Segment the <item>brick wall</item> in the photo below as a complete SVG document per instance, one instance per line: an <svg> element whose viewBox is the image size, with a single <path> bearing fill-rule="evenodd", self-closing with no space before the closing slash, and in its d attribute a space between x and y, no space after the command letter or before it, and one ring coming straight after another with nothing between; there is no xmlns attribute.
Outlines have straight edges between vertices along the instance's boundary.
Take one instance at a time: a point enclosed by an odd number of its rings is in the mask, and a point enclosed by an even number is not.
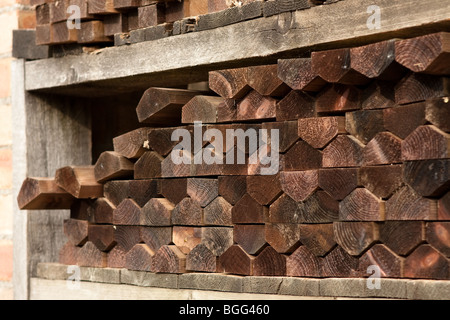
<svg viewBox="0 0 450 320"><path fill-rule="evenodd" d="M11 75L12 49L12 30L34 28L35 24L35 20L33 9L30 5L28 0L0 0L0 108L0 300L13 299L13 287L12 283L13 263L13 243L12 239L13 225L13 217L12 210L14 198L12 191L12 136L11 113L12 109L11 104Z"/></svg>

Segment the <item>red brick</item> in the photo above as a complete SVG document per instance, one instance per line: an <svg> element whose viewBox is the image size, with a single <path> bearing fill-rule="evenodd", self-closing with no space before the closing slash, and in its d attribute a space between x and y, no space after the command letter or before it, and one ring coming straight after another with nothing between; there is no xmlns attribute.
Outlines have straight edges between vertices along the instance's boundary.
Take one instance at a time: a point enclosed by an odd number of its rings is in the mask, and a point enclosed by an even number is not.
<svg viewBox="0 0 450 320"><path fill-rule="evenodd" d="M11 148L1 148L0 151L0 189L11 189L12 187L12 152Z"/></svg>
<svg viewBox="0 0 450 320"><path fill-rule="evenodd" d="M11 281L13 272L13 246L12 241L7 240L4 240L0 241L0 281Z"/></svg>

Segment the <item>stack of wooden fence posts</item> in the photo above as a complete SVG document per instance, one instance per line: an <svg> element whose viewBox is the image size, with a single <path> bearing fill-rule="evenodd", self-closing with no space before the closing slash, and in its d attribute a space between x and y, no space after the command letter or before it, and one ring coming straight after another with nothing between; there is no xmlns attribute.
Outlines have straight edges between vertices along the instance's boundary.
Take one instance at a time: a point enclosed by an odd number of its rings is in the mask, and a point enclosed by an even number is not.
<svg viewBox="0 0 450 320"><path fill-rule="evenodd" d="M282 59L275 64L214 71L209 74L210 92L165 88L148 88L135 111L143 127L114 138L114 150L104 152L93 166L60 168L52 178L27 178L18 197L19 207L25 210L70 209L70 218L63 223L68 240L60 254L60 263L84 266L122 268L164 273L217 272L245 275L318 277L369 277L368 266L379 266L383 278L450 279L450 49L450 34L442 32L404 40L390 40L359 47L313 52L310 58ZM195 121L202 121L202 130L213 129L223 133L228 129L279 129L280 171L272 175L260 175L261 163L249 164L249 150L240 150L247 158L246 164L216 164L194 163L195 154L186 150L175 150L180 141L172 141L172 134L177 128L195 133ZM175 151L192 162L175 165L171 156ZM216 140L202 145L214 154ZM229 148L219 155L225 157L236 148Z"/></svg>

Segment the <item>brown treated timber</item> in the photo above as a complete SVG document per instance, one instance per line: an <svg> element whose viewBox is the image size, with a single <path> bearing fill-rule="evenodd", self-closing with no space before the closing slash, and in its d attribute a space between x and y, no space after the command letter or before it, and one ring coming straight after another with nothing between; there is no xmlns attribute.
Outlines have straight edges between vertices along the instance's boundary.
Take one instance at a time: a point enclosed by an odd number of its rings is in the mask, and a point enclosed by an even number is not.
<svg viewBox="0 0 450 320"><path fill-rule="evenodd" d="M267 207L260 204L255 200L248 194L246 194L232 207L232 221L234 224L245 223L264 223L268 212Z"/></svg>
<svg viewBox="0 0 450 320"><path fill-rule="evenodd" d="M302 245L293 253L287 257L286 266L286 276L303 277L321 277L322 270L323 258L318 257L311 252L307 246Z"/></svg>
<svg viewBox="0 0 450 320"><path fill-rule="evenodd" d="M177 246L179 250L185 254L187 254L196 246L202 242L202 236L203 228L199 227L178 226L174 226L172 233L172 240L173 244Z"/></svg>
<svg viewBox="0 0 450 320"><path fill-rule="evenodd" d="M314 97L302 91L293 90L277 103L276 108L276 121L296 120L300 118L309 118L315 116Z"/></svg>
<svg viewBox="0 0 450 320"><path fill-rule="evenodd" d="M401 148L402 140L393 134L389 132L381 132L376 134L364 148L363 153L363 163L366 165L371 165L392 164L401 162Z"/></svg>
<svg viewBox="0 0 450 320"><path fill-rule="evenodd" d="M438 207L438 220L450 220L450 192L447 192L446 196L445 194L440 200L439 198Z"/></svg>
<svg viewBox="0 0 450 320"><path fill-rule="evenodd" d="M213 123L220 122L218 118L218 113L219 109L225 107L225 99L221 97L214 96L196 95L187 104L183 106L182 111L182 123L192 124L196 121L200 121L203 123Z"/></svg>
<svg viewBox="0 0 450 320"><path fill-rule="evenodd" d="M215 225L228 226L232 226L232 216L231 211L233 206L222 197L218 196L210 203L204 208L204 223L207 225Z"/></svg>
<svg viewBox="0 0 450 320"><path fill-rule="evenodd" d="M243 250L239 245L233 245L219 257L220 264L223 268L224 272L240 275L253 275L253 265L255 258L254 256L250 255Z"/></svg>
<svg viewBox="0 0 450 320"><path fill-rule="evenodd" d="M139 28L144 28L157 25L166 22L165 15L165 3L154 3L152 4L138 7L138 18Z"/></svg>
<svg viewBox="0 0 450 320"><path fill-rule="evenodd" d="M107 42L112 42L112 38L106 36L104 32L104 25L103 21L95 20L90 21L85 21L81 22L81 28L77 30L77 42L81 44L87 44Z"/></svg>
<svg viewBox="0 0 450 320"><path fill-rule="evenodd" d="M378 166L364 166L359 169L359 184L367 189L376 196L385 199L389 198L394 192L402 186L403 182L402 170L403 166L400 164L390 164L392 165Z"/></svg>
<svg viewBox="0 0 450 320"><path fill-rule="evenodd" d="M192 99L196 95L200 92L182 89L158 88L153 87L145 91L136 109L138 117L140 123L165 125L170 124L177 124L181 123L182 107Z"/></svg>
<svg viewBox="0 0 450 320"><path fill-rule="evenodd" d="M342 49L335 49L311 53L312 67L313 72L317 74L326 81L332 83L338 83L348 85L366 85L369 81L369 78L357 71L353 66L352 56L349 48L344 48Z"/></svg>
<svg viewBox="0 0 450 320"><path fill-rule="evenodd" d="M377 267L382 277L393 278L398 278L402 276L403 272L403 258L397 255L387 247L383 244L375 244L360 257L358 265L358 270L362 276L366 276L374 272L373 270L373 266Z"/></svg>
<svg viewBox="0 0 450 320"><path fill-rule="evenodd" d="M424 197L440 197L450 190L450 159L443 159L441 160L432 160L412 161L408 161L404 163L403 175L405 182L410 186L420 195Z"/></svg>
<svg viewBox="0 0 450 320"><path fill-rule="evenodd" d="M279 174L275 175L247 176L247 193L255 200L262 205L269 205L282 193L279 176Z"/></svg>
<svg viewBox="0 0 450 320"><path fill-rule="evenodd" d="M140 224L148 226L171 226L171 214L174 208L174 204L168 200L164 198L152 198L142 207Z"/></svg>
<svg viewBox="0 0 450 320"><path fill-rule="evenodd" d="M125 180L115 180L113 181L108 181L104 186L104 197L116 207L125 199L128 198L129 194L129 182L131 181Z"/></svg>
<svg viewBox="0 0 450 320"><path fill-rule="evenodd" d="M66 219L63 223L63 227L64 233L67 237L70 244L74 246L83 246L87 242L88 238L88 232L89 224L86 220L70 219Z"/></svg>
<svg viewBox="0 0 450 320"><path fill-rule="evenodd" d="M432 246L428 244L422 244L407 257L405 258L404 265L404 277L409 278L432 279L449 279L449 269L450 267L447 259L438 251Z"/></svg>
<svg viewBox="0 0 450 320"><path fill-rule="evenodd" d="M309 197L304 201L301 206L301 222L308 223L327 223L339 220L339 202L334 199L326 192L322 190L317 190Z"/></svg>
<svg viewBox="0 0 450 320"><path fill-rule="evenodd" d="M386 221L378 225L379 229L380 241L392 250L392 251L401 256L406 256L420 244L425 240L424 233L425 229L423 221Z"/></svg>
<svg viewBox="0 0 450 320"><path fill-rule="evenodd" d="M279 182L281 186L282 191L296 201L303 201L310 196L313 192L317 190L319 186L319 170L307 170L305 171L301 171L281 172Z"/></svg>
<svg viewBox="0 0 450 320"><path fill-rule="evenodd" d="M296 224L284 223L265 223L265 240L276 252L281 253L292 253L300 244L300 225Z"/></svg>
<svg viewBox="0 0 450 320"><path fill-rule="evenodd" d="M353 256L358 256L360 255L375 242L378 240L379 236L378 225L373 222L333 222L334 238L337 243L349 254Z"/></svg>
<svg viewBox="0 0 450 320"><path fill-rule="evenodd" d="M135 201L131 199L124 199L117 207L113 212L113 223L116 225L140 225L141 209Z"/></svg>
<svg viewBox="0 0 450 320"><path fill-rule="evenodd" d="M95 165L95 177L96 181L100 183L104 183L110 180L122 178L128 178L133 176L134 168L134 164L126 158L118 153L111 151L104 151L99 157Z"/></svg>
<svg viewBox="0 0 450 320"><path fill-rule="evenodd" d="M238 68L234 69L229 69L213 71L209 72L209 86L211 90L215 92L220 96L224 98L233 99L239 99L244 97L251 89L248 84L247 77L247 68Z"/></svg>
<svg viewBox="0 0 450 320"><path fill-rule="evenodd" d="M140 157L134 165L134 179L150 179L157 178L161 177L163 157L156 152L152 151L147 151Z"/></svg>
<svg viewBox="0 0 450 320"><path fill-rule="evenodd" d="M114 225L89 225L89 239L100 251L107 252L111 250L116 244L114 237Z"/></svg>
<svg viewBox="0 0 450 320"><path fill-rule="evenodd" d="M323 157L322 163L324 167L330 168L335 167L357 167L361 165L363 160L363 153L364 145L358 140L354 137L350 135L339 135L333 139L323 151L322 153Z"/></svg>
<svg viewBox="0 0 450 320"><path fill-rule="evenodd" d="M180 225L199 226L203 225L203 209L198 202L188 197L186 197L177 204L172 212L171 220L173 225Z"/></svg>
<svg viewBox="0 0 450 320"><path fill-rule="evenodd" d="M187 191L187 178L179 178L175 179L161 179L161 194L171 202L176 205L177 204L186 197L188 196Z"/></svg>
<svg viewBox="0 0 450 320"><path fill-rule="evenodd" d="M202 236L201 240L215 256L219 256L223 254L227 249L233 245L233 232L234 234L233 228L228 227L216 226L210 227L204 227L202 231Z"/></svg>
<svg viewBox="0 0 450 320"><path fill-rule="evenodd" d="M89 14L95 14L99 15L110 14L119 13L114 7L114 0L88 0L88 4Z"/></svg>
<svg viewBox="0 0 450 320"><path fill-rule="evenodd" d="M270 246L268 246L260 253L255 258L253 262L253 275L258 276L286 276L286 255L278 253L275 249Z"/></svg>
<svg viewBox="0 0 450 320"><path fill-rule="evenodd" d="M333 223L324 223L320 224L299 224L299 231L300 237L299 239L302 245L306 247L311 254L317 256L324 256L334 248L336 244L333 227Z"/></svg>
<svg viewBox="0 0 450 320"><path fill-rule="evenodd" d="M249 254L254 255L259 253L266 247L267 243L265 239L265 225L261 224L238 224L233 226L233 232L234 242L240 246L245 252Z"/></svg>
<svg viewBox="0 0 450 320"><path fill-rule="evenodd" d="M251 90L237 105L237 120L243 120L241 121L251 120L274 119L276 116L276 108L277 100L269 96L264 96L260 94L255 90Z"/></svg>
<svg viewBox="0 0 450 320"><path fill-rule="evenodd" d="M148 271L146 272L152 271L152 259L155 254L155 252L149 248L146 244L140 243L134 246L131 250L126 253L124 267L129 270L144 271Z"/></svg>
<svg viewBox="0 0 450 320"><path fill-rule="evenodd" d="M377 109L382 109L391 108L396 106L395 102L395 93L394 88L392 82L378 80L374 80L370 85L363 89L361 93L361 108L366 110Z"/></svg>
<svg viewBox="0 0 450 320"><path fill-rule="evenodd" d="M438 75L450 75L450 50L449 46L450 42L450 33L444 32L440 32L410 39L400 40L395 43L396 57L396 61L414 72Z"/></svg>
<svg viewBox="0 0 450 320"><path fill-rule="evenodd" d="M283 167L283 171L296 171L318 169L322 167L322 152L314 148L303 140L298 140L294 146L289 149L282 159Z"/></svg>
<svg viewBox="0 0 450 320"><path fill-rule="evenodd" d="M94 166L80 167L68 166L56 170L55 177L56 184L61 188L65 190L76 198L81 199L94 198L98 198L103 196L103 185L97 182L94 171Z"/></svg>
<svg viewBox="0 0 450 320"><path fill-rule="evenodd" d="M442 97L444 98L428 100L425 103L425 117L427 121L439 128L439 129L448 133L450 132L450 108L449 104L450 100L449 97Z"/></svg>
<svg viewBox="0 0 450 320"><path fill-rule="evenodd" d="M394 108L388 108L383 110L383 114L384 122L385 129L391 132L400 138L404 139L410 134L418 127L426 123L425 114L425 104L422 102L418 103L415 103L402 106L398 106Z"/></svg>
<svg viewBox="0 0 450 320"><path fill-rule="evenodd" d="M329 253L322 259L322 264L321 277L354 277L355 272L357 272L358 264L358 258L352 256L347 253L343 248L338 245Z"/></svg>
<svg viewBox="0 0 450 320"><path fill-rule="evenodd" d="M106 267L107 263L107 253L100 251L92 242L88 241L81 248L78 252L77 258L77 265L84 267L93 267L102 268Z"/></svg>
<svg viewBox="0 0 450 320"><path fill-rule="evenodd" d="M269 96L278 97L283 96L290 91L289 87L278 77L277 72L277 65L275 64L273 65L268 65L256 66L248 67L247 74L247 84L251 87L261 95L264 96Z"/></svg>
<svg viewBox="0 0 450 320"><path fill-rule="evenodd" d="M424 74L415 73L411 73L403 78L395 87L395 100L397 104L405 104L427 100L436 98L445 97L450 94L450 81L448 77L442 77Z"/></svg>
<svg viewBox="0 0 450 320"><path fill-rule="evenodd" d="M316 98L316 113L332 114L361 109L362 105L362 90L354 86L336 83L334 84L328 84L324 89L319 92Z"/></svg>
<svg viewBox="0 0 450 320"><path fill-rule="evenodd" d="M124 157L130 159L136 159L143 155L143 153L148 149L144 147L146 140L148 144L148 136L152 129L150 128L139 128L119 136L118 136L113 139L114 151Z"/></svg>
<svg viewBox="0 0 450 320"><path fill-rule="evenodd" d="M406 68L400 66L396 60L396 39L381 41L373 44L352 48L350 50L350 60L352 69L370 79L374 79L375 78L381 80L394 81L398 81L406 71Z"/></svg>
<svg viewBox="0 0 450 320"><path fill-rule="evenodd" d="M298 58L294 59L282 59L278 60L278 77L292 89L310 92L316 92L321 90L325 86L327 82L320 77L317 73L313 72L310 58Z"/></svg>
<svg viewBox="0 0 450 320"><path fill-rule="evenodd" d="M347 112L345 115L345 128L348 133L355 137L359 140L364 144L366 144L380 132L384 131L383 114L383 110L357 110L359 111Z"/></svg>
<svg viewBox="0 0 450 320"><path fill-rule="evenodd" d="M20 210L34 210L57 209L70 209L75 200L73 196L58 186L53 178L27 178L23 183L17 199Z"/></svg>
<svg viewBox="0 0 450 320"><path fill-rule="evenodd" d="M187 195L192 199L199 203L201 207L205 207L215 199L218 195L218 179L198 178L189 178L187 182Z"/></svg>
<svg viewBox="0 0 450 320"><path fill-rule="evenodd" d="M422 197L418 194L409 186L405 185L394 193L386 202L386 220L432 220L436 219L437 211L437 200Z"/></svg>
<svg viewBox="0 0 450 320"><path fill-rule="evenodd" d="M432 125L425 125L418 127L402 141L402 160L416 160L439 159L450 158L450 134L444 132Z"/></svg>
<svg viewBox="0 0 450 320"><path fill-rule="evenodd" d="M344 117L313 117L311 118L304 118L298 120L298 136L305 141L315 148L322 148L326 146L331 140L339 134L343 134L347 132L345 127L346 122Z"/></svg>
<svg viewBox="0 0 450 320"><path fill-rule="evenodd" d="M116 207L115 205L111 203L108 199L104 198L98 198L93 202L91 206L88 207L88 214L91 219L96 223L101 224L113 224L113 212Z"/></svg>
<svg viewBox="0 0 450 320"><path fill-rule="evenodd" d="M140 227L136 226L128 226L116 225L114 229L114 239L117 244L115 248L120 247L122 251L127 252L133 248L136 244L141 242L141 232Z"/></svg>
<svg viewBox="0 0 450 320"><path fill-rule="evenodd" d="M426 222L426 241L430 244L435 248L441 253L448 258L450 257L450 222Z"/></svg>
<svg viewBox="0 0 450 320"><path fill-rule="evenodd" d="M339 203L339 217L341 221L383 221L385 217L385 202L373 194L365 188L357 188Z"/></svg>
<svg viewBox="0 0 450 320"><path fill-rule="evenodd" d="M268 211L268 221L274 223L298 223L302 222L303 216L304 205L294 200L286 194L283 194L271 205ZM236 204L233 210L236 210Z"/></svg>
<svg viewBox="0 0 450 320"><path fill-rule="evenodd" d="M328 193L332 197L336 200L342 200L355 189L358 185L358 168L328 168L324 169L319 169L319 187Z"/></svg>
<svg viewBox="0 0 450 320"><path fill-rule="evenodd" d="M136 227L139 231L139 235L140 241L146 244L151 250L155 251L159 250L162 246L172 244L173 240L173 234L172 236L173 228L171 227L161 227L145 226L140 227Z"/></svg>
<svg viewBox="0 0 450 320"><path fill-rule="evenodd" d="M173 245L164 245L156 252L152 259L152 271L158 273L183 273L187 270L185 269L186 263L186 255L182 253L178 247Z"/></svg>
<svg viewBox="0 0 450 320"><path fill-rule="evenodd" d="M186 271L209 272L217 272L218 267L218 263L217 258L208 248L205 244L200 243L196 246L187 254L186 259Z"/></svg>
<svg viewBox="0 0 450 320"><path fill-rule="evenodd" d="M218 191L220 196L221 196L228 202L232 205L236 204L244 195L246 192L247 187L246 183L247 179L246 176L218 176Z"/></svg>

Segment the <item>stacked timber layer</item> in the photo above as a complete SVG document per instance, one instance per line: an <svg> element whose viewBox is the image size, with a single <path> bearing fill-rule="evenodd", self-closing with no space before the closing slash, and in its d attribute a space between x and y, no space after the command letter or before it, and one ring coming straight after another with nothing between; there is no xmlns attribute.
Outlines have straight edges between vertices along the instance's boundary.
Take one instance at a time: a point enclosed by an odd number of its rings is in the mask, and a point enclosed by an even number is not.
<svg viewBox="0 0 450 320"><path fill-rule="evenodd" d="M450 65L449 52L450 34L442 32L404 40L389 40L360 47L314 52L307 58L284 59L275 64L214 71L209 74L209 92L166 88L148 88L135 109L142 127L114 139L114 150L105 151L92 166L60 168L52 178L27 178L18 197L19 207L24 210L71 209L71 215L63 227L68 239L60 254L60 263L84 266L122 268L164 273L217 272L245 275L311 277L368 277L377 267L383 278L450 279ZM218 139L228 129L257 132L258 150L222 145ZM195 146L197 129L201 134L200 150L180 148L180 132L189 134L183 141ZM231 164L219 161L235 151L244 157L245 164ZM274 135L264 136L264 129L277 129L279 162L275 160ZM275 161L277 167L271 174L260 174L268 165L267 158ZM197 154L208 154L215 162L198 161ZM268 156L252 163L254 153ZM185 162L174 163L174 154Z"/></svg>
<svg viewBox="0 0 450 320"><path fill-rule="evenodd" d="M161 0L157 1L141 0L32 0L32 5L36 5L36 45L57 45L78 44L84 46L96 46L121 45L153 40L170 36L211 29L239 22L264 16L269 16L285 12L307 9L312 6L335 2L339 0L318 1L302 0L246 0L242 1L226 0Z"/></svg>

